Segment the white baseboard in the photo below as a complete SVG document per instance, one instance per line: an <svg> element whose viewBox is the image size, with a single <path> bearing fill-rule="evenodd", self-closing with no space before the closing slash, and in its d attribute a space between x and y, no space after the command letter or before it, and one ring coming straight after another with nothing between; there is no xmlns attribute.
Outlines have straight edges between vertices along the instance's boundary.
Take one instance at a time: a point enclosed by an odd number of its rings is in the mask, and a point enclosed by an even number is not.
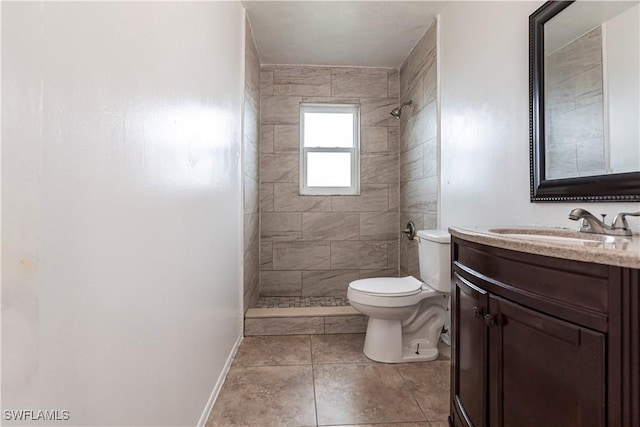
<svg viewBox="0 0 640 427"><path fill-rule="evenodd" d="M243 338L243 334L240 333L226 361L222 371L214 387L201 416L197 424L197 427L204 427L214 405L220 391L223 385L239 346Z"/></svg>

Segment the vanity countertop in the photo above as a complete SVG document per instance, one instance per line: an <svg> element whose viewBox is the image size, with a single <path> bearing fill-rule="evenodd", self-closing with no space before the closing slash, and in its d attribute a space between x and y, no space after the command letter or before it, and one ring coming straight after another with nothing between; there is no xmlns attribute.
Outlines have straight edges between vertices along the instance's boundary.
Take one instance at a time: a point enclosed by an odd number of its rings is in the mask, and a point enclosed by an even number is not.
<svg viewBox="0 0 640 427"><path fill-rule="evenodd" d="M527 253L572 260L638 269L640 269L640 235L636 233L630 237L618 237L578 232L564 228L522 227L498 227L476 228L452 227L448 229L452 236L465 240L490 246Z"/></svg>

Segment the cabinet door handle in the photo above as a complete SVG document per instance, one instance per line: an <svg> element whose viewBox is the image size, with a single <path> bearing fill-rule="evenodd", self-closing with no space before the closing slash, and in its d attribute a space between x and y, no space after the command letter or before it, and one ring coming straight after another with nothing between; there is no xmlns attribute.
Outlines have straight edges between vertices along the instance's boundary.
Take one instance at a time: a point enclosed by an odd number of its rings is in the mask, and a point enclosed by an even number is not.
<svg viewBox="0 0 640 427"><path fill-rule="evenodd" d="M474 316L477 320L478 319L482 318L484 314L483 309L476 306L474 306L473 309Z"/></svg>
<svg viewBox="0 0 640 427"><path fill-rule="evenodd" d="M489 314L486 314L484 317L485 322L487 326L492 326L495 324L495 320L493 316Z"/></svg>

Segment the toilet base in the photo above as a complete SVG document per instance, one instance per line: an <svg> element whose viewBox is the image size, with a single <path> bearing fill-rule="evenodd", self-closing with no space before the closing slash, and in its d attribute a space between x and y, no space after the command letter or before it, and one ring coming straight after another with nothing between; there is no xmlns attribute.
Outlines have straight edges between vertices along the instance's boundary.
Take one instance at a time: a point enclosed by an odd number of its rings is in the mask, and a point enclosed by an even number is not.
<svg viewBox="0 0 640 427"><path fill-rule="evenodd" d="M404 347L402 341L402 321L398 320L375 319L370 317L368 322L363 353L370 359L378 362L389 363L419 362L436 360L438 356L437 342L431 345L427 340L413 340Z"/></svg>

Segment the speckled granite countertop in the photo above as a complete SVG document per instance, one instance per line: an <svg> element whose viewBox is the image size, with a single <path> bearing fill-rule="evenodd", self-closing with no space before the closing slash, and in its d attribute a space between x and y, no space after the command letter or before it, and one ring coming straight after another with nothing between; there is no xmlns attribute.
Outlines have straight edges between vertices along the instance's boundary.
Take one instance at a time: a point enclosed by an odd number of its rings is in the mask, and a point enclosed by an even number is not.
<svg viewBox="0 0 640 427"><path fill-rule="evenodd" d="M451 235L464 240L510 250L558 258L631 268L640 269L640 237L637 233L630 237L617 237L594 234L582 233L563 228L523 227L500 227L478 228L450 227L449 231Z"/></svg>

